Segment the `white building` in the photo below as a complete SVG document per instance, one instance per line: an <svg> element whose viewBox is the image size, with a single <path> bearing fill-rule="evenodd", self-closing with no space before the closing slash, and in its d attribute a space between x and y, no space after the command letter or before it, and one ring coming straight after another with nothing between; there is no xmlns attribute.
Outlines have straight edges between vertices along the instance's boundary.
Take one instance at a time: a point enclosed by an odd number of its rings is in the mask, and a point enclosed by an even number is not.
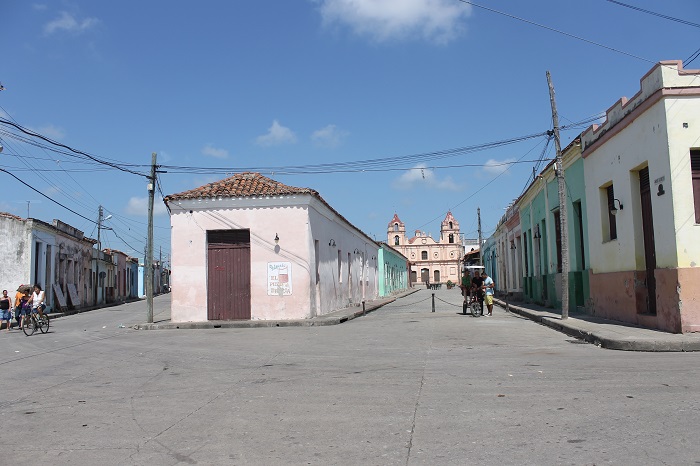
<svg viewBox="0 0 700 466"><path fill-rule="evenodd" d="M172 257L171 266L173 281L171 316L174 322L244 319L262 320L303 319L321 315L377 298L377 270L378 244L351 224L328 204L314 189L287 186L256 173L240 173L224 180L181 193L167 196L164 200L171 211L172 241Z"/></svg>

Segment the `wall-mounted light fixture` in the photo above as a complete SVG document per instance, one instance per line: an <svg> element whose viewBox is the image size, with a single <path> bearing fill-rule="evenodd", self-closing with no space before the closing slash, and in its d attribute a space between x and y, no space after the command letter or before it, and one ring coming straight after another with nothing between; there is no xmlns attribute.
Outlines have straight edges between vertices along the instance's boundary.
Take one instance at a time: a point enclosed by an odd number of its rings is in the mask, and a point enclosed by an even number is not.
<svg viewBox="0 0 700 466"><path fill-rule="evenodd" d="M536 225L535 229L535 233L533 236L534 239L541 239L541 234L539 229L539 225ZM515 249L515 247L512 247L512 249Z"/></svg>
<svg viewBox="0 0 700 466"><path fill-rule="evenodd" d="M279 244L279 237L277 233L276 234L274 240L275 244Z"/></svg>
<svg viewBox="0 0 700 466"><path fill-rule="evenodd" d="M353 252L354 252L355 256L356 255L360 253L359 249L355 248Z"/></svg>
<svg viewBox="0 0 700 466"><path fill-rule="evenodd" d="M334 240L335 239L331 239L329 242L329 246L334 247L336 246L336 244Z"/></svg>
<svg viewBox="0 0 700 466"><path fill-rule="evenodd" d="M615 198L611 207L610 208L610 212L613 216L617 214L618 210L623 210L623 206L619 200ZM617 202L617 206L620 206L618 207L617 208L615 202Z"/></svg>
<svg viewBox="0 0 700 466"><path fill-rule="evenodd" d="M516 248L514 241L511 241L510 245L510 249L513 250L517 249Z"/></svg>

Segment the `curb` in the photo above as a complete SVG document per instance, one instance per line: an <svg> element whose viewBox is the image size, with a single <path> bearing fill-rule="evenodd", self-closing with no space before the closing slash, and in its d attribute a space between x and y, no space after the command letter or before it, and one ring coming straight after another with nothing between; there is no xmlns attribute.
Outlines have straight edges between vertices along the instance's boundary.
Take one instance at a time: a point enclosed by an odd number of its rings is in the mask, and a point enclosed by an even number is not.
<svg viewBox="0 0 700 466"><path fill-rule="evenodd" d="M394 296L373 302L371 304L365 303L365 311L359 310L349 312L349 308L329 314L308 319L280 320L256 320L234 321L215 321L174 323L170 322L137 324L130 327L136 330L162 330L203 329L254 328L299 327L308 327L338 325L370 313L398 299L417 292L417 289L412 289Z"/></svg>
<svg viewBox="0 0 700 466"><path fill-rule="evenodd" d="M563 321L559 318L546 315L536 311L508 303L510 311L565 334L577 338L605 349L624 351L647 352L695 352L700 351L700 338L691 338L681 334L668 334L663 338L635 337L631 335L623 338L606 335L604 331L590 331L581 328L571 321ZM494 299L494 303L505 309L505 302L499 299Z"/></svg>

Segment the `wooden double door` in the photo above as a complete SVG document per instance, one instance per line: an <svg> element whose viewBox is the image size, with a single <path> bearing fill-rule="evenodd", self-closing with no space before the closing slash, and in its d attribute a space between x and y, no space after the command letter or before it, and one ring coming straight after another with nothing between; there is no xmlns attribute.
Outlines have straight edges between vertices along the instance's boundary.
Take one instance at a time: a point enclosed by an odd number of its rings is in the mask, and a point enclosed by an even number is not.
<svg viewBox="0 0 700 466"><path fill-rule="evenodd" d="M208 320L249 320L251 316L251 271L250 248L250 230L216 230L207 232L207 266L208 284L207 288Z"/></svg>

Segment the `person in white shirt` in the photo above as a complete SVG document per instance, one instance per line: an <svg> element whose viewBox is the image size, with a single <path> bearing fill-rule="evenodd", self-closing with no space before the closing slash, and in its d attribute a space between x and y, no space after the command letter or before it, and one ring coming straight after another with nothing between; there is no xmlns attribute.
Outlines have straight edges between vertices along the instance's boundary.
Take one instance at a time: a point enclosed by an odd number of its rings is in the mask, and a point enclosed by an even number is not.
<svg viewBox="0 0 700 466"><path fill-rule="evenodd" d="M34 290L29 300L31 304L33 313L39 312L41 315L46 307L45 302L45 293L39 284L34 284Z"/></svg>
<svg viewBox="0 0 700 466"><path fill-rule="evenodd" d="M487 307L488 311L487 315L492 316L493 305L493 301L495 285L493 279L484 271L482 273L483 283L483 287L485 294L485 300Z"/></svg>

